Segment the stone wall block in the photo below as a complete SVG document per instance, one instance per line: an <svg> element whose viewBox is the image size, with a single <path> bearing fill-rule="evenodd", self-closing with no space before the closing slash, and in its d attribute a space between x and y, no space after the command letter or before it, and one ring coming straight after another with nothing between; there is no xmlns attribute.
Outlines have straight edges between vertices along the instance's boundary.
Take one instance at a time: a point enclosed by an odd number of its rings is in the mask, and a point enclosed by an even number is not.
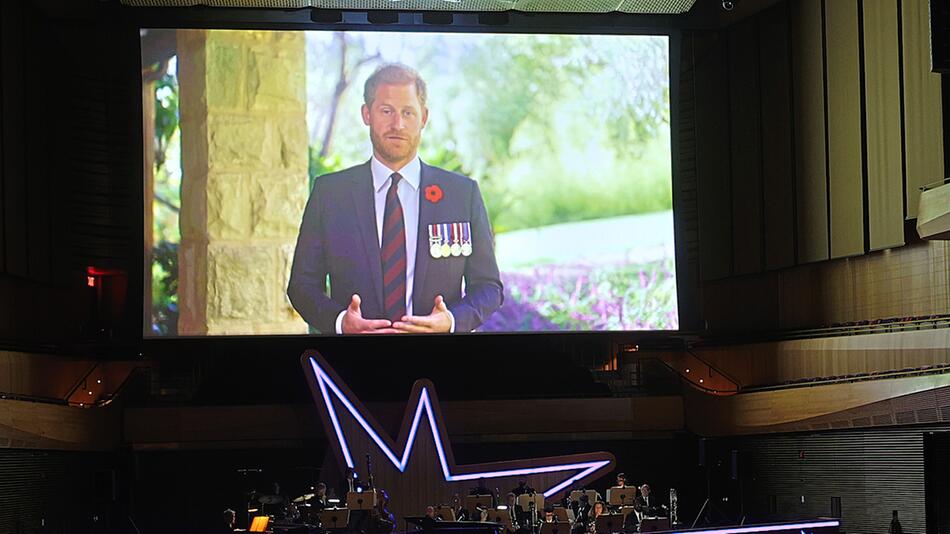
<svg viewBox="0 0 950 534"><path fill-rule="evenodd" d="M208 320L210 324L223 320L255 320L265 322L272 320L275 308L271 296L276 294L275 287L281 278L273 247L261 246L239 246L215 245L208 248L209 271L208 287L210 291Z"/></svg>
<svg viewBox="0 0 950 534"><path fill-rule="evenodd" d="M276 163L280 169L300 173L304 182L308 182L309 158L307 125L304 116L281 120L276 126L279 159Z"/></svg>
<svg viewBox="0 0 950 534"><path fill-rule="evenodd" d="M250 51L248 60L247 81L248 106L250 110L276 112L306 114L306 90L305 77L306 67L302 33L298 39Z"/></svg>
<svg viewBox="0 0 950 534"><path fill-rule="evenodd" d="M267 145L268 131L267 123L252 117L237 115L213 115L209 117L208 128L210 133L208 157L209 170L214 171L245 170L267 168L267 160L273 158Z"/></svg>
<svg viewBox="0 0 950 534"><path fill-rule="evenodd" d="M295 236L298 229L307 198L307 182L298 178L292 180L270 181L257 181L254 186L251 202L253 225L253 236L258 237L267 237L274 238Z"/></svg>
<svg viewBox="0 0 950 534"><path fill-rule="evenodd" d="M212 33L212 38L207 48L207 67L206 72L207 94L207 103L209 108L227 111L239 111L245 109L244 86L244 57L246 50L242 47L214 37L218 34Z"/></svg>
<svg viewBox="0 0 950 534"><path fill-rule="evenodd" d="M239 239L249 237L251 233L252 215L250 194L246 176L239 174L218 174L211 177L208 182L207 191L208 198L207 215L207 231L209 239Z"/></svg>

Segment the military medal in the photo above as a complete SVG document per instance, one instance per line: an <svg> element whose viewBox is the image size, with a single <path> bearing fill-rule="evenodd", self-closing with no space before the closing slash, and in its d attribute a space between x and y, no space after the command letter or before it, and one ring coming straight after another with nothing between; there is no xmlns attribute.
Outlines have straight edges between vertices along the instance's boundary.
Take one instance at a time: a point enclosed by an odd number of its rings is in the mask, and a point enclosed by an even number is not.
<svg viewBox="0 0 950 534"><path fill-rule="evenodd" d="M438 225L429 224L428 227L429 232L430 254L435 259L442 257L442 249L441 244L440 229Z"/></svg>
<svg viewBox="0 0 950 534"><path fill-rule="evenodd" d="M461 255L460 236L460 223L452 223L452 234L451 255L457 257Z"/></svg>
<svg viewBox="0 0 950 534"><path fill-rule="evenodd" d="M440 252L442 257L447 257L451 255L451 247L449 243L450 236L449 235L448 223L443 223L440 225L441 243L442 241Z"/></svg>
<svg viewBox="0 0 950 534"><path fill-rule="evenodd" d="M470 222L461 223L461 243L460 250L462 255L467 257L471 255L473 251L472 243Z"/></svg>

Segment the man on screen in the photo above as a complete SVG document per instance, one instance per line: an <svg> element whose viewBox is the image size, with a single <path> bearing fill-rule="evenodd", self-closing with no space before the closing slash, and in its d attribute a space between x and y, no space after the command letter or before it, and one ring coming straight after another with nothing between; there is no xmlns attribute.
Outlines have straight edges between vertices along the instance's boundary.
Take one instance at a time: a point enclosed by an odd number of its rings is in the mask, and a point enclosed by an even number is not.
<svg viewBox="0 0 950 534"><path fill-rule="evenodd" d="M368 127L374 151L369 162L317 179L303 216L287 292L294 307L309 324L324 333L352 334L465 332L475 329L502 304L502 286L495 257L491 229L478 184L472 179L422 163L416 154L428 116L425 83L416 71L399 63L379 67L365 83L362 119Z"/></svg>

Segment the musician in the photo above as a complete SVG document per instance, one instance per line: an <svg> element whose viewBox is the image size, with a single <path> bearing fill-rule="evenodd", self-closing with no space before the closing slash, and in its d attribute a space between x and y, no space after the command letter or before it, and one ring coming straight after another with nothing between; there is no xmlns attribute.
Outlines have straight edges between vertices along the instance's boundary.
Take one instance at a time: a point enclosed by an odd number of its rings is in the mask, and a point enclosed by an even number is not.
<svg viewBox="0 0 950 534"><path fill-rule="evenodd" d="M526 522L526 514L520 505L517 504L517 497L514 492L509 492L506 497L506 503L511 517L512 525L516 531L520 530Z"/></svg>
<svg viewBox="0 0 950 534"><path fill-rule="evenodd" d="M588 534L596 534L596 522L597 518L608 513L606 504L602 501L597 501L593 506L588 516L587 529Z"/></svg>
<svg viewBox="0 0 950 534"><path fill-rule="evenodd" d="M469 496L477 496L488 495L492 496L491 503L492 508L496 505L494 493L486 486L485 479L479 479L478 486L472 488L469 492Z"/></svg>
<svg viewBox="0 0 950 534"><path fill-rule="evenodd" d="M518 486L510 491L517 496L525 494L531 494L535 493L535 489L527 485L527 479L524 475L518 478Z"/></svg>
<svg viewBox="0 0 950 534"><path fill-rule="evenodd" d="M431 532L435 527L435 523L440 521L436 514L435 508L430 505L425 508L425 516L421 520L419 524L422 528L423 532Z"/></svg>
<svg viewBox="0 0 950 534"><path fill-rule="evenodd" d="M554 511L552 506L545 506L544 511L542 522L547 523L552 523L556 522L554 515Z"/></svg>
<svg viewBox="0 0 950 534"><path fill-rule="evenodd" d="M661 505L659 499L652 495L649 484L643 484L640 488L640 496L637 497L635 507L642 517L656 517L665 515L665 506Z"/></svg>
<svg viewBox="0 0 950 534"><path fill-rule="evenodd" d="M232 533L234 530L236 519L236 514L234 510L226 509L222 514L222 519L215 531L222 534L228 533Z"/></svg>
<svg viewBox="0 0 950 534"><path fill-rule="evenodd" d="M625 473L621 472L616 475L616 483L614 487L619 488L623 488L627 487L626 482L626 478Z"/></svg>
<svg viewBox="0 0 950 534"><path fill-rule="evenodd" d="M575 522L572 528L572 532L576 534L586 532L591 509L588 495L585 493L580 496L575 509Z"/></svg>
<svg viewBox="0 0 950 534"><path fill-rule="evenodd" d="M312 511L316 513L322 512L324 510L329 507L327 492L327 485L323 482L319 482L315 488L315 493L313 499L311 499L309 503Z"/></svg>

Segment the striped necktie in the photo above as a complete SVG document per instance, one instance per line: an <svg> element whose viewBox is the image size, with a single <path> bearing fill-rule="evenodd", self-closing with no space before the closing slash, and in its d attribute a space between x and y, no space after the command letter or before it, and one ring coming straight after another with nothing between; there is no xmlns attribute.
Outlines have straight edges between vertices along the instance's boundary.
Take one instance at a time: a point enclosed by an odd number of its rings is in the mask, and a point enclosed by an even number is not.
<svg viewBox="0 0 950 534"><path fill-rule="evenodd" d="M391 178L391 184L387 193L384 212L384 221L382 235L381 258L383 277L385 317L395 322L400 320L406 313L406 285L407 262L405 229L403 211L397 192L398 185L402 177L399 173L392 173Z"/></svg>

